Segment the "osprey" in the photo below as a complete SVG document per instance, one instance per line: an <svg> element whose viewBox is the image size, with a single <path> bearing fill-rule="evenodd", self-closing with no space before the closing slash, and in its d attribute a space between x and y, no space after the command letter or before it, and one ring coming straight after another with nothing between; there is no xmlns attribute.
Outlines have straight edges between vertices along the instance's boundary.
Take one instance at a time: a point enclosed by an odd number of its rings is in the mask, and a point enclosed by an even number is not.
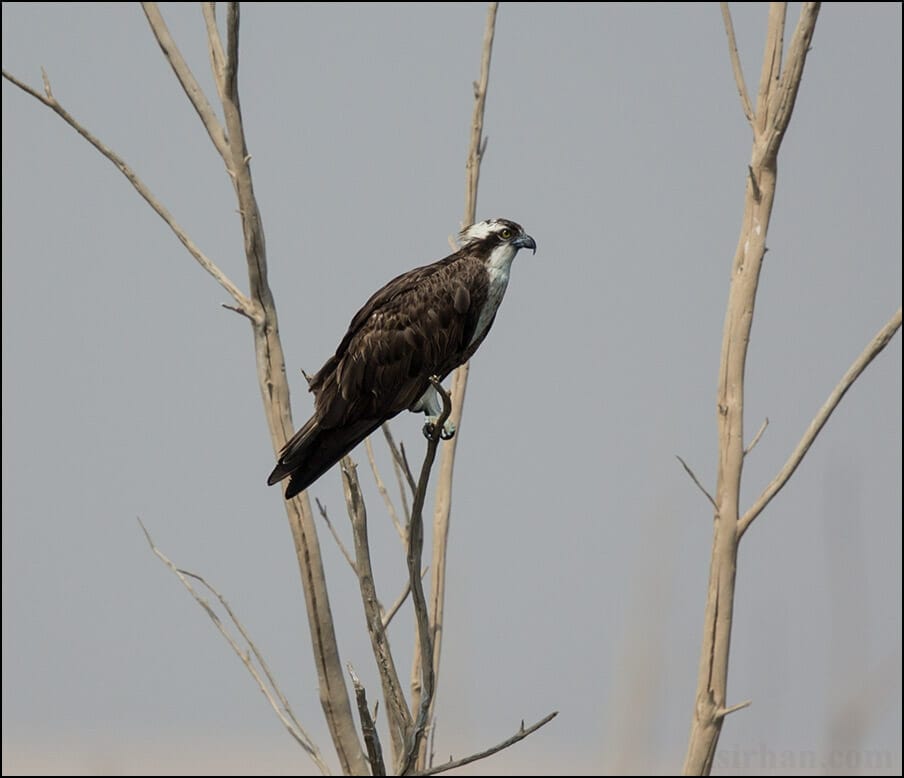
<svg viewBox="0 0 904 778"><path fill-rule="evenodd" d="M461 248L448 257L399 275L374 294L355 315L336 352L309 381L309 390L315 394L315 413L289 440L279 454L278 462L268 479L269 486L290 477L285 493L287 500L305 489L378 427L405 409L426 414L425 434L430 431L442 409L441 399L429 380L434 375L441 380L473 355L490 330L507 286L511 265L520 248L536 249L536 241L517 224L504 218L479 222L461 231ZM454 427L448 423L440 433L446 440L454 435Z"/></svg>

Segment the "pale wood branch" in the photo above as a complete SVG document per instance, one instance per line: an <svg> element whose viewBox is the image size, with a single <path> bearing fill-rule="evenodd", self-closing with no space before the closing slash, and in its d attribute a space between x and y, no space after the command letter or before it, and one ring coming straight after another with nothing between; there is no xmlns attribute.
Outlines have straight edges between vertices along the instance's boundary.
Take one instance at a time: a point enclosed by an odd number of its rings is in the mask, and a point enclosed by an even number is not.
<svg viewBox="0 0 904 778"><path fill-rule="evenodd" d="M7 80L52 110L93 146L99 152L117 167L139 194L164 221L191 255L227 292L236 302L238 310L253 320L257 320L260 314L252 300L245 296L217 265L198 247L167 209L154 195L128 164L121 157L87 129L66 110L57 100L52 92L47 74L42 70L45 93L41 94L5 70L1 73Z"/></svg>
<svg viewBox="0 0 904 778"><path fill-rule="evenodd" d="M536 723L526 728L523 721L519 730L511 737L492 747L480 752L464 758L456 760L451 759L445 763L414 774L418 775L434 775L454 769L491 756L509 747L522 740L548 723L558 715L558 711L554 711Z"/></svg>
<svg viewBox="0 0 904 778"><path fill-rule="evenodd" d="M216 149L225 160L229 155L227 139L222 125L178 47L173 39L156 3L144 2L141 5L153 34L185 93L198 115Z"/></svg>
<svg viewBox="0 0 904 778"><path fill-rule="evenodd" d="M322 757L319 749L298 721L285 696L280 690L261 653L221 593L201 576L179 568L156 546L140 517L138 522L153 553L168 567L207 614L227 642L242 662L289 733L309 755L323 775L330 775L330 770ZM210 604L191 584L189 577L198 581L216 597L247 646L247 650L242 648ZM252 654L257 659L261 672L252 661Z"/></svg>
<svg viewBox="0 0 904 778"><path fill-rule="evenodd" d="M739 504L743 464L745 454L743 432L745 370L759 278L766 249L766 238L775 197L778 149L788 125L818 13L818 4L808 3L803 6L788 55L788 67L781 69L786 7L781 3L771 4L756 109L753 119L753 148L748 171L743 220L733 261L723 332L716 405L719 446L712 552L695 702L684 770L685 774L706 775L710 774L726 712L727 683L739 537Z"/></svg>
<svg viewBox="0 0 904 778"><path fill-rule="evenodd" d="M405 485L409 486L412 496L416 490L416 483L404 451L404 447L396 444L388 423L383 423L382 429L396 467L396 474L399 481L399 487L407 522L410 518L410 510L408 506Z"/></svg>
<svg viewBox="0 0 904 778"><path fill-rule="evenodd" d="M406 544L407 540L404 528L400 522L393 502L384 483L376 463L373 446L369 436L365 442L365 446L369 464L378 490L383 500L384 505L402 543Z"/></svg>
<svg viewBox="0 0 904 778"><path fill-rule="evenodd" d="M225 88L225 55L216 19L216 2L202 2L202 11L207 31L208 41L208 50L212 72L220 100L224 100Z"/></svg>
<svg viewBox="0 0 904 778"><path fill-rule="evenodd" d="M746 700L744 702L720 709L716 714L723 718L735 712L739 711L748 707L752 704L752 700Z"/></svg>
<svg viewBox="0 0 904 778"><path fill-rule="evenodd" d="M348 456L342 459L342 478L344 493L353 531L356 559L355 563L366 621L386 703L389 732L394 764L397 763L406 746L406 742L412 723L412 716L404 696L383 624L382 610L376 590L371 560L367 528L367 513L357 476L356 467Z"/></svg>
<svg viewBox="0 0 904 778"><path fill-rule="evenodd" d="M901 326L902 320L902 311L900 307L874 337L848 369L811 422L798 444L780 471L739 521L738 530L739 537L743 535L756 518L785 485L797 468L834 411L853 384L867 367L888 344Z"/></svg>
<svg viewBox="0 0 904 778"><path fill-rule="evenodd" d="M226 46L223 76L223 111L229 143L226 164L236 194L243 233L250 293L263 315L253 328L258 380L275 456L293 432L293 428L284 356L279 335L275 302L268 281L266 247L262 219L254 192L238 89L240 15L238 2L228 3L226 18ZM316 526L307 491L284 503L291 530L303 586L314 660L318 676L321 705L344 774L363 774L369 766L358 736L338 647Z"/></svg>
<svg viewBox="0 0 904 778"><path fill-rule="evenodd" d="M764 433L769 424L769 419L766 417L752 440L749 445L745 446L744 453L745 457L752 451L759 441Z"/></svg>
<svg viewBox="0 0 904 778"><path fill-rule="evenodd" d="M326 524L340 551L354 573L357 577L358 573L355 562L331 521L325 506L321 503L319 499L315 498L315 503L322 518Z"/></svg>
<svg viewBox="0 0 904 778"><path fill-rule="evenodd" d="M723 1L720 5L724 24L728 40L730 58L735 79L745 116L752 127L754 116L748 93L738 52L736 39L728 3Z"/></svg>

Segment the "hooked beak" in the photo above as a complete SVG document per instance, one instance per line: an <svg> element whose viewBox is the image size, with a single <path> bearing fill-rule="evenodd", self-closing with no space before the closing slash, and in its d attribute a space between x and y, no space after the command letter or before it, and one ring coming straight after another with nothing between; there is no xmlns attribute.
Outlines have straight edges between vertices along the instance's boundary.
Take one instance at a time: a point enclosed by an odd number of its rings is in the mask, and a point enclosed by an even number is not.
<svg viewBox="0 0 904 778"><path fill-rule="evenodd" d="M536 241L529 235L524 234L514 239L510 244L518 249L529 248L533 251L534 255L536 252Z"/></svg>

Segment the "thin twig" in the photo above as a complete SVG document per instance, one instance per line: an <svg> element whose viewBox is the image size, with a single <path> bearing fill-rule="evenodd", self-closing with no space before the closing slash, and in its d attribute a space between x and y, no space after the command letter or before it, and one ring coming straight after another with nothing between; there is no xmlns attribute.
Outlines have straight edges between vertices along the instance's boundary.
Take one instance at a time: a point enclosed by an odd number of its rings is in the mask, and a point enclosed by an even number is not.
<svg viewBox="0 0 904 778"><path fill-rule="evenodd" d="M193 257L229 294L236 301L238 308L256 322L260 315L256 307L201 249L192 240L170 213L122 158L88 130L62 107L51 92L48 75L42 70L42 75L45 86L45 96L4 70L2 76L28 94L56 113L120 170L140 195L165 222Z"/></svg>
<svg viewBox="0 0 904 778"><path fill-rule="evenodd" d="M371 774L375 776L386 776L386 771L379 736L368 708L366 694L364 687L351 664L347 662L347 668L352 681L361 723L362 733L371 767Z"/></svg>
<svg viewBox="0 0 904 778"><path fill-rule="evenodd" d="M315 502L318 508L320 514L327 526L342 554L357 577L358 573L355 563L350 554L329 518L325 507L318 498L315 498Z"/></svg>
<svg viewBox="0 0 904 778"><path fill-rule="evenodd" d="M752 700L747 700L743 702L718 710L717 715L722 718L730 714L746 708L752 704Z"/></svg>
<svg viewBox="0 0 904 778"><path fill-rule="evenodd" d="M769 424L769 419L766 417L751 442L744 450L744 456L748 455L753 449L756 446Z"/></svg>
<svg viewBox="0 0 904 778"><path fill-rule="evenodd" d="M369 436L365 441L365 446L368 459L373 476L379 492L384 502L388 514L403 544L406 543L406 536L405 531L400 522L391 498L379 472L376 462L373 447Z"/></svg>
<svg viewBox="0 0 904 778"><path fill-rule="evenodd" d="M211 619L221 634L242 662L290 734L309 755L324 775L330 775L330 770L310 736L300 724L292 711L286 698L279 689L261 654L223 596L201 576L178 568L154 543L146 527L139 517L138 522L152 551L176 576ZM251 654L241 648L207 600L197 592L188 579L190 577L198 581L216 596L253 654L260 664L267 681L263 679L251 660Z"/></svg>
<svg viewBox="0 0 904 778"><path fill-rule="evenodd" d="M745 115L749 123L753 126L754 115L747 90L739 57L736 39L728 3L720 3L723 20L728 40L729 50L733 72Z"/></svg>
<svg viewBox="0 0 904 778"><path fill-rule="evenodd" d="M430 475L443 427L451 412L452 407L451 398L434 375L430 380L434 388L442 396L443 407L428 438L427 450L422 467L413 505L411 519L408 530L409 544L407 559L418 637L418 646L421 658L421 696L410 742L399 772L402 776L408 774L417 764L418 754L428 721L435 685L435 676L433 664L433 637L427 605L420 576L424 534L422 514Z"/></svg>
<svg viewBox="0 0 904 778"><path fill-rule="evenodd" d="M150 27L166 59L209 135L213 144L225 161L229 156L229 146L224 129L217 116L172 37L156 3L142 2L142 7Z"/></svg>
<svg viewBox="0 0 904 778"><path fill-rule="evenodd" d="M209 56L214 79L221 102L225 95L225 55L219 30L216 20L216 2L203 2L201 5L207 31Z"/></svg>
<svg viewBox="0 0 904 778"><path fill-rule="evenodd" d="M506 740L486 750L458 760L451 761L415 774L419 775L435 775L491 756L509 747L522 740L548 723L558 715L558 711L554 711L530 727L525 728L523 721L518 732Z"/></svg>
<svg viewBox="0 0 904 778"><path fill-rule="evenodd" d="M385 612L382 618L383 628L386 629L393 618L410 593L411 592L410 579L406 581L404 589L392 606ZM430 567L424 567L421 574L422 580Z"/></svg>
<svg viewBox="0 0 904 778"><path fill-rule="evenodd" d="M412 494L416 492L416 484L404 450L404 446L397 445L392 434L388 423L383 423L382 429L394 461L397 465L403 476ZM407 513L407 501L405 501L405 490L400 480L400 490L404 502L404 506Z"/></svg>
<svg viewBox="0 0 904 778"><path fill-rule="evenodd" d="M692 470L683 459L681 456L676 455L676 457L682 465L689 476L714 507L717 513L718 511L718 506L716 502L709 492L705 489Z"/></svg>
<svg viewBox="0 0 904 778"><path fill-rule="evenodd" d="M864 370L887 345L900 327L902 322L902 311L900 307L891 318L875 336L853 363L836 386L822 407L811 422L800 441L782 468L751 507L745 513L738 523L739 537L743 534L771 500L784 486L795 471L820 432L846 393Z"/></svg>

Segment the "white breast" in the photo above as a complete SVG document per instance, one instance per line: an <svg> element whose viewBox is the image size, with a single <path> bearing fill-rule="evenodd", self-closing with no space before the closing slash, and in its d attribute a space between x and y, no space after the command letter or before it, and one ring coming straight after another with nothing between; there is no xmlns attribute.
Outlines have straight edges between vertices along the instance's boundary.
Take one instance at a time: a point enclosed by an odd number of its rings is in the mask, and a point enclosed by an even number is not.
<svg viewBox="0 0 904 778"><path fill-rule="evenodd" d="M507 243L495 248L487 263L489 281L487 301L479 316L474 335L468 345L482 337L488 328L500 305L507 287L512 262L517 253L515 249Z"/></svg>

